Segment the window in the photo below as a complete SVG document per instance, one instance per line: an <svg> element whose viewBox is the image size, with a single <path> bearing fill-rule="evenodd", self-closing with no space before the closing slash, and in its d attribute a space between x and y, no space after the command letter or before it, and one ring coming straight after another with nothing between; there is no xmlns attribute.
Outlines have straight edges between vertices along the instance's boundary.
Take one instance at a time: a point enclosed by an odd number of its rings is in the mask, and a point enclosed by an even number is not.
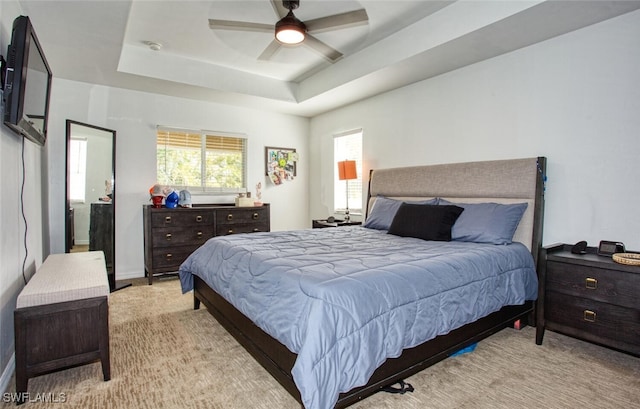
<svg viewBox="0 0 640 409"><path fill-rule="evenodd" d="M351 214L362 214L362 130L358 129L340 134L334 136L334 209L337 211L344 211L347 206L347 193L348 195L348 206ZM357 179L347 181L339 180L337 162L345 160L356 160L356 167Z"/></svg>
<svg viewBox="0 0 640 409"><path fill-rule="evenodd" d="M70 201L76 203L84 203L86 199L85 194L86 179L87 141L85 138L73 138L70 140L69 153L69 175Z"/></svg>
<svg viewBox="0 0 640 409"><path fill-rule="evenodd" d="M246 138L221 134L208 131L194 131L162 127L158 127L157 134L157 173L158 183L178 189L188 189L191 193L232 194L246 191L246 150L247 142Z"/></svg>

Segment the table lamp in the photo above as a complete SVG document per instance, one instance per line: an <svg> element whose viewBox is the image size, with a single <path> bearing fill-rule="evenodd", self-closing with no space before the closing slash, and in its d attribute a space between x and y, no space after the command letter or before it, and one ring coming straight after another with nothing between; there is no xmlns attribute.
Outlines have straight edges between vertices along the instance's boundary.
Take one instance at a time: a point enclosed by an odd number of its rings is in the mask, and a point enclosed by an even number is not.
<svg viewBox="0 0 640 409"><path fill-rule="evenodd" d="M338 164L339 180L346 180L346 205L344 221L349 223L350 219L348 201L349 194L348 183L349 180L357 179L356 166L356 161L351 160L339 161Z"/></svg>

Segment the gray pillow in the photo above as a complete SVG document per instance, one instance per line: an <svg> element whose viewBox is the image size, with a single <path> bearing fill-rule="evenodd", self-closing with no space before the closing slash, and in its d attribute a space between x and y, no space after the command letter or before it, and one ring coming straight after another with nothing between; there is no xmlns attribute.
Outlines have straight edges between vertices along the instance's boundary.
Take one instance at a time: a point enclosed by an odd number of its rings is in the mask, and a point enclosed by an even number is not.
<svg viewBox="0 0 640 409"><path fill-rule="evenodd" d="M411 204L422 204L435 205L439 203L437 198L421 201L405 201L388 198L384 196L377 196L372 209L363 226L368 228L382 230L388 230L398 209L403 202Z"/></svg>
<svg viewBox="0 0 640 409"><path fill-rule="evenodd" d="M440 198L439 204L444 205L454 204L465 209L456 221L452 228L452 240L459 241L499 244L510 244L520 221L527 207L527 203L505 204L494 203L490 202L486 203L454 203Z"/></svg>

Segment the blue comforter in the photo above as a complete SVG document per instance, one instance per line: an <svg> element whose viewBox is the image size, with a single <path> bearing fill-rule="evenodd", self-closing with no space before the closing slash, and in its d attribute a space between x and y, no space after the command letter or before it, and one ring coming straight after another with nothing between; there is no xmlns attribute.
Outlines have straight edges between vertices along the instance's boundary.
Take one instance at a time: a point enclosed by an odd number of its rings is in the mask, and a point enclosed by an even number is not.
<svg viewBox="0 0 640 409"><path fill-rule="evenodd" d="M292 373L306 409L326 409L334 406L339 394L366 383L376 368L388 358L400 356L402 350L417 345L498 310L503 306L520 304L537 298L537 278L531 254L523 244L497 245L462 242L436 242L400 237L358 226L224 236L211 239L189 257L179 269L183 293L193 289L193 274L197 275L262 329L298 355Z"/></svg>

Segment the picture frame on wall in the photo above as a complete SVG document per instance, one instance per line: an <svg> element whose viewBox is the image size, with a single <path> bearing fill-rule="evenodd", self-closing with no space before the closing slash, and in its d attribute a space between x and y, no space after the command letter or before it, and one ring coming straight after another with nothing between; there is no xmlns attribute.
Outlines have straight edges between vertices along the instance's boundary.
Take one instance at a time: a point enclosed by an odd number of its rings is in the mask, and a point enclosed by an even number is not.
<svg viewBox="0 0 640 409"><path fill-rule="evenodd" d="M296 163L298 158L295 148L269 147L265 147L266 176L268 176L272 183L276 185L280 185L286 181L292 181L297 175Z"/></svg>

